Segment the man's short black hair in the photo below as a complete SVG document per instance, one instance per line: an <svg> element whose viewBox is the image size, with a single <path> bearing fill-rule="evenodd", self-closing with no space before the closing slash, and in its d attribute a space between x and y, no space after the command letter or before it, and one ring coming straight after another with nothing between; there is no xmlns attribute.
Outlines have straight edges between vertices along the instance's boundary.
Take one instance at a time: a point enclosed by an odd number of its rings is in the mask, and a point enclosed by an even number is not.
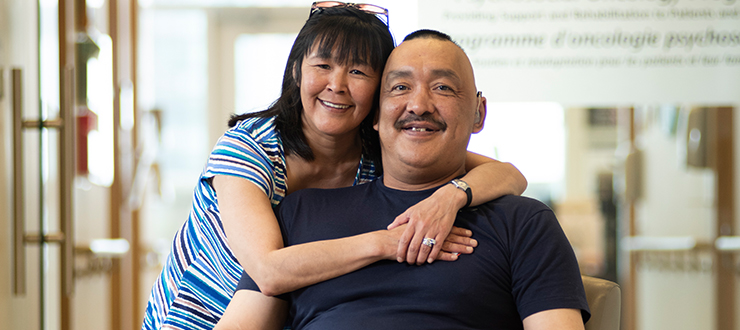
<svg viewBox="0 0 740 330"><path fill-rule="evenodd" d="M407 41L415 39L434 39L442 41L448 41L454 44L464 52L464 49L447 34L436 30L426 29L421 29L407 35L403 41Z"/></svg>
<svg viewBox="0 0 740 330"><path fill-rule="evenodd" d="M421 29L411 33L405 37L403 41L407 41L420 38L430 38L449 41L454 42L449 35L436 30L426 29Z"/></svg>

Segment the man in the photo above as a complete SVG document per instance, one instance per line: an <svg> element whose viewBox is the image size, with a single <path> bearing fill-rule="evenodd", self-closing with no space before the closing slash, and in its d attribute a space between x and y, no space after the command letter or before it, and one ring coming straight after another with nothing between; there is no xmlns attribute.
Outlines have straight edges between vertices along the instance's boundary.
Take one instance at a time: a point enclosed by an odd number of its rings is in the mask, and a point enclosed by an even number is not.
<svg viewBox="0 0 740 330"><path fill-rule="evenodd" d="M479 243L473 254L460 256L456 262L439 262L418 266L394 261L398 235L387 230L387 240L378 240L377 247L385 259L351 273L298 290L288 294L293 329L522 329L582 329L589 316L588 309L575 256L552 211L537 201L522 197L506 196L497 200L459 212L455 226L469 228ZM422 30L411 34L392 53L386 65L381 84L380 110L375 128L380 133L384 175L372 183L348 188L329 190L308 189L296 192L285 199L277 212L286 246L371 232L383 233L388 221L404 210L465 173L465 153L471 133L481 131L485 117L486 99L476 90L472 67L466 55L447 35L434 31ZM239 288L258 290L246 276ZM244 314L234 313L230 304L224 319ZM425 239L427 248L437 243ZM239 293L232 302L238 308Z"/></svg>

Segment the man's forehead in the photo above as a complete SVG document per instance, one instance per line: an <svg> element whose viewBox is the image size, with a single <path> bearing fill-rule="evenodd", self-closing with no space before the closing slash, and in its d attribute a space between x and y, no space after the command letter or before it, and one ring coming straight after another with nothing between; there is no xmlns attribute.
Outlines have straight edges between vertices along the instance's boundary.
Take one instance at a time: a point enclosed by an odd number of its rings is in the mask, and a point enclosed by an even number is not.
<svg viewBox="0 0 740 330"><path fill-rule="evenodd" d="M465 75L464 63L465 63L464 53L452 42L427 38L405 41L396 48L391 55L386 66L386 79L401 78L408 78L415 74L420 74L417 69L422 68L424 72L433 78L449 78L458 80L462 80Z"/></svg>

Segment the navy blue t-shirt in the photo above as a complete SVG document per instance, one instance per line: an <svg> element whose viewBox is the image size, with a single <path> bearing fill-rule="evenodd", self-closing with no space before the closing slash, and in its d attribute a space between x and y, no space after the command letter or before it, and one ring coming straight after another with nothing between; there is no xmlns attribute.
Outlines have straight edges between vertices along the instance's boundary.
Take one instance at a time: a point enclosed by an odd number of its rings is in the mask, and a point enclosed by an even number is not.
<svg viewBox="0 0 740 330"><path fill-rule="evenodd" d="M584 322L589 318L588 307L575 255L553 212L542 203L525 197L505 196L475 208L465 209L459 213L455 226L471 229L479 244L472 255L463 255L455 262L438 261L419 266L393 261L381 261L351 273L288 293L293 329L522 329L522 319L541 311L559 308L581 309ZM306 189L295 192L284 199L276 211L286 246L321 240L340 238L383 229L398 215L411 206L431 195L436 189L420 191L400 191L386 187L379 179L368 184L332 190ZM259 290L245 272L237 289Z"/></svg>

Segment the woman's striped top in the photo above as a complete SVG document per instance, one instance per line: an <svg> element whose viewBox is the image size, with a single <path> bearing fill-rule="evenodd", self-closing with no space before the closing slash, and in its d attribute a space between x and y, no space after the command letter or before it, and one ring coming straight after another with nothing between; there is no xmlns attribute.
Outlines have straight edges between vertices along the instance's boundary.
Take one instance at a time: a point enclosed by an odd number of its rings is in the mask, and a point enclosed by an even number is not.
<svg viewBox="0 0 740 330"><path fill-rule="evenodd" d="M246 179L260 187L275 207L284 197L286 190L286 166L284 152L279 133L275 131L274 118L250 118L240 122L223 135L214 148L194 192L193 202L189 218L175 236L170 254L151 292L142 329L212 329L222 315L234 292L243 270L228 245L221 220L216 193L210 183L214 175L231 175ZM360 160L354 185L371 181L375 176L372 162Z"/></svg>

